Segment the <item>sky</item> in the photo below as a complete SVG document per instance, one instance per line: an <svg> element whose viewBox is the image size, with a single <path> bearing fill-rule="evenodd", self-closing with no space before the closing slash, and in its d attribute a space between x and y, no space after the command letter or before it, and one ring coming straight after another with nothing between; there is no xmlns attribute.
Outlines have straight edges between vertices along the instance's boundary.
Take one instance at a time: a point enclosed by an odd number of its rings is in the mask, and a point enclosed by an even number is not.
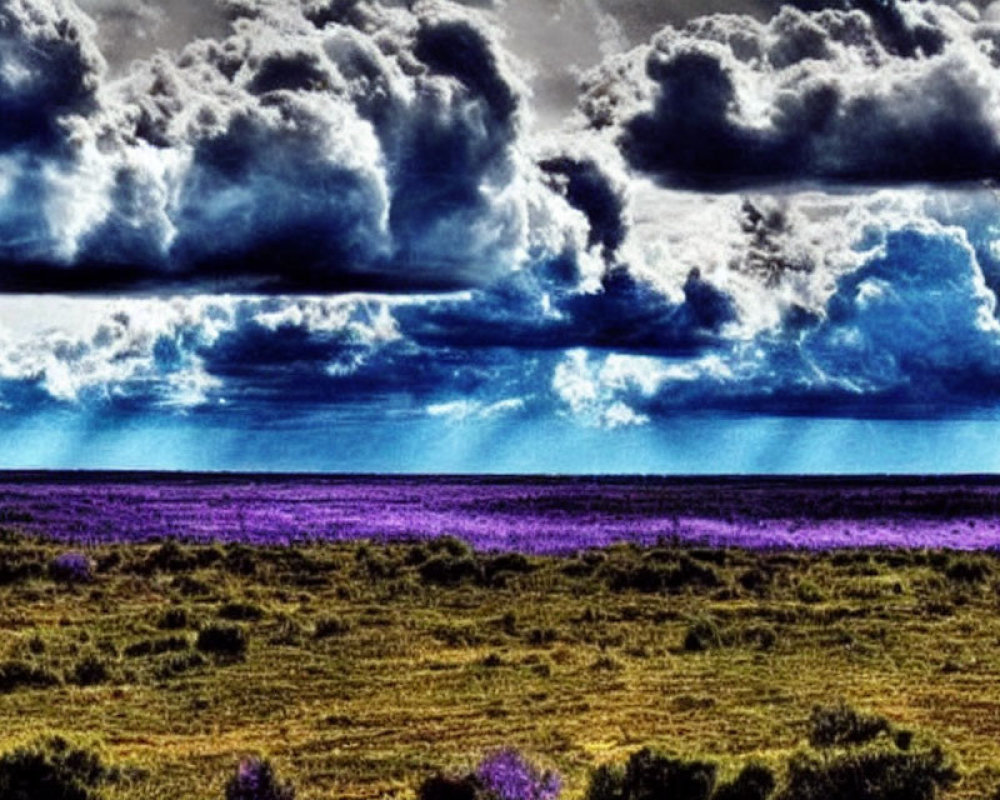
<svg viewBox="0 0 1000 800"><path fill-rule="evenodd" d="M414 0L0 0L0 467L391 472L615 473L992 472L1000 463L1000 4L903 0Z"/></svg>

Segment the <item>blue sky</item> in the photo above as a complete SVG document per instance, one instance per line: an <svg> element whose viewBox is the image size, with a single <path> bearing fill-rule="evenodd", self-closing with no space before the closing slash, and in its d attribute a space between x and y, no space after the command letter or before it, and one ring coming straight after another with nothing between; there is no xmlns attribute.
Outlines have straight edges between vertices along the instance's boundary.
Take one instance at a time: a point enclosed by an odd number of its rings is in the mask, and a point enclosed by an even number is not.
<svg viewBox="0 0 1000 800"><path fill-rule="evenodd" d="M14 0L0 8L0 467L523 472L992 472L1000 402L1000 190L1000 5L871 0L685 3L546 0L462 3L447 0L324 2L137 0Z"/></svg>

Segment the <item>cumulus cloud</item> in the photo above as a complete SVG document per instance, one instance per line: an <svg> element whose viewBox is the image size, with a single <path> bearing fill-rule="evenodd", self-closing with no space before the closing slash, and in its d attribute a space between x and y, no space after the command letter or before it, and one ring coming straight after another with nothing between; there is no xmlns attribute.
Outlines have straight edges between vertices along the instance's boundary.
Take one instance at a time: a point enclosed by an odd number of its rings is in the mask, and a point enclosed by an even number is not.
<svg viewBox="0 0 1000 800"><path fill-rule="evenodd" d="M994 177L1000 167L1000 70L1000 29L971 12L933 3L902 1L894 3L861 3L862 7L824 8L806 11L787 5L765 23L748 16L716 15L696 19L679 28L667 27L649 45L613 58L586 77L581 107L591 126L612 131L632 167L669 185L714 190L792 182L841 182L861 184L979 180Z"/></svg>
<svg viewBox="0 0 1000 800"><path fill-rule="evenodd" d="M198 39L177 52L161 51L112 80L96 47L94 24L68 0L17 0L0 11L0 229L0 291L112 291L130 287L257 291L439 290L481 285L542 255L548 249L613 249L619 241L612 198L599 198L599 172L565 163L536 168L526 139L527 93L490 17L481 11L438 0L413 3L232 1L226 4L230 30L225 37ZM566 175L568 197L550 189L553 170ZM602 230L588 234L590 219Z"/></svg>

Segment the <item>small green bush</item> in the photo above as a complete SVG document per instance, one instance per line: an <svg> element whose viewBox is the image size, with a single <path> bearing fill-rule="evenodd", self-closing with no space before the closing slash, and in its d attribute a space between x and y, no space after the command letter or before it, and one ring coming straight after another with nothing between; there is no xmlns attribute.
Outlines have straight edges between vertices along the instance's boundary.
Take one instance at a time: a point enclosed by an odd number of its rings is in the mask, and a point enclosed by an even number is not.
<svg viewBox="0 0 1000 800"><path fill-rule="evenodd" d="M790 760L786 787L778 796L778 800L934 800L938 795L938 791L956 783L959 776L955 769L947 763L941 751L936 749L921 753L907 753L885 749L850 750L834 758L822 758L800 753Z"/></svg>
<svg viewBox="0 0 1000 800"><path fill-rule="evenodd" d="M173 608L166 611L159 619L157 625L160 629L167 630L178 630L186 628L190 623L189 617L185 608Z"/></svg>
<svg viewBox="0 0 1000 800"><path fill-rule="evenodd" d="M92 751L74 746L61 737L54 736L13 750L0 756L0 797L4 800L99 800L102 795L100 787L112 774L103 764L99 756Z"/></svg>
<svg viewBox="0 0 1000 800"><path fill-rule="evenodd" d="M711 800L766 800L774 791L776 787L776 782L773 772L767 766L757 763L747 764L733 781L719 786L713 795Z"/></svg>
<svg viewBox="0 0 1000 800"><path fill-rule="evenodd" d="M0 663L0 694L14 691L20 688L46 688L60 684L59 676L50 670L28 662L12 660Z"/></svg>
<svg viewBox="0 0 1000 800"><path fill-rule="evenodd" d="M228 602L219 607L218 614L221 618L233 621L253 621L260 620L264 615L264 611L258 605L239 602Z"/></svg>
<svg viewBox="0 0 1000 800"><path fill-rule="evenodd" d="M199 651L233 659L243 658L248 647L248 638L246 633L241 627L234 625L222 625L215 624L205 627L200 631L195 645Z"/></svg>
<svg viewBox="0 0 1000 800"><path fill-rule="evenodd" d="M316 621L314 634L316 638L320 639L341 636L349 632L351 628L349 621L334 617L323 617Z"/></svg>
<svg viewBox="0 0 1000 800"><path fill-rule="evenodd" d="M889 734L893 731L890 722L882 716L859 713L843 702L835 706L827 707L815 706L810 717L809 743L816 748L857 745L869 742L884 734Z"/></svg>
<svg viewBox="0 0 1000 800"><path fill-rule="evenodd" d="M70 682L79 686L93 686L106 682L109 678L109 671L106 663L95 654L88 654L75 663L67 678Z"/></svg>
<svg viewBox="0 0 1000 800"><path fill-rule="evenodd" d="M431 558L419 567L419 574L422 580L426 583L448 586L457 585L466 581L481 581L483 577L483 571L475 558L468 556L437 555Z"/></svg>

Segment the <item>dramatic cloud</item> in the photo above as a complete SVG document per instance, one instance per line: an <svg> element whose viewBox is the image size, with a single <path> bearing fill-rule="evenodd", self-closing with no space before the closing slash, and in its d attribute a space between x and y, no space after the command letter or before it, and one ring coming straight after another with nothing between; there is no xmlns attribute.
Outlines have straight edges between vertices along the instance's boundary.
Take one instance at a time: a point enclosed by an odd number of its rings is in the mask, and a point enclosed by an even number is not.
<svg viewBox="0 0 1000 800"><path fill-rule="evenodd" d="M524 143L525 89L483 14L433 0L413 4L230 2L231 34L223 39L204 39L133 65L127 75L111 81L94 44L94 25L67 0L26 0L0 8L0 222L0 291L110 290L170 286L187 289L327 291L436 288L480 285L523 264L534 251L586 238L585 221L546 186ZM607 249L607 230L590 238Z"/></svg>
<svg viewBox="0 0 1000 800"><path fill-rule="evenodd" d="M787 182L831 181L866 184L978 180L995 177L1000 168L1000 26L983 20L970 3L957 10L940 4L906 1L895 3L865 3L864 8L804 11L787 5L765 23L748 16L707 16L659 33L649 46L612 59L588 76L580 106L591 126L611 129L631 165L669 185L715 190Z"/></svg>
<svg viewBox="0 0 1000 800"><path fill-rule="evenodd" d="M1000 402L1000 200L993 183L1000 166L1000 26L970 4L851 2L715 3L744 13L695 17L694 3L665 9L650 1L627 13L619 2L517 4L434 0L227 0L176 19L167 12L182 0L85 0L100 28L68 0L0 0L0 407L8 421L73 417L111 428L151 421L257 430L330 425L373 431L393 448L392 424L481 445L509 429L647 442L685 415L935 419L991 416ZM595 57L603 46L604 63L584 77L578 113L560 123L574 66ZM652 18L674 24L631 52L615 52ZM550 54L536 56L555 20L569 26ZM103 54L124 31L147 39Z"/></svg>

